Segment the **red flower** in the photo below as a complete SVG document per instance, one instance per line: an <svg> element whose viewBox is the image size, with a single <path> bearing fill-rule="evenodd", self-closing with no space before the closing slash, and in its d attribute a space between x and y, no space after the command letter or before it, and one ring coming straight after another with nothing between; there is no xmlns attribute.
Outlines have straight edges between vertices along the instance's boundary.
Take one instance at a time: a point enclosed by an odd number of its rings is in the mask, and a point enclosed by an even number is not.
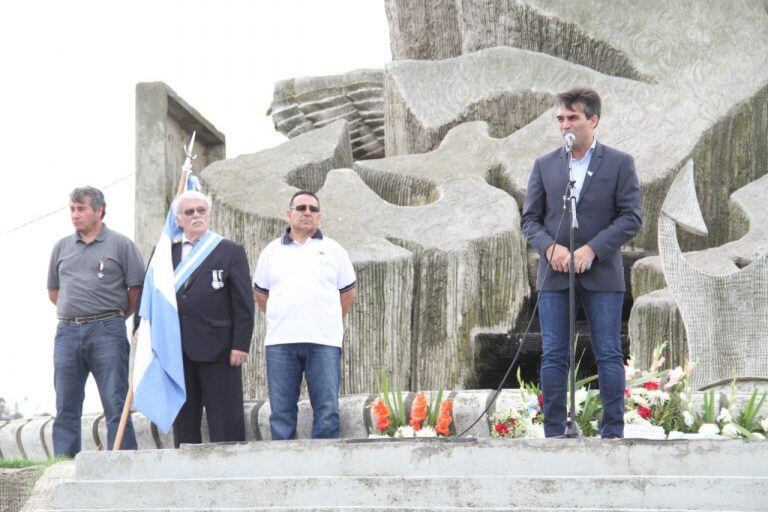
<svg viewBox="0 0 768 512"><path fill-rule="evenodd" d="M503 423L498 423L495 425L495 429L498 434L502 436L506 436L509 432L509 428Z"/></svg>
<svg viewBox="0 0 768 512"><path fill-rule="evenodd" d="M638 406L636 407L636 411L643 419L647 420L650 418L651 414L651 409L643 406Z"/></svg>
<svg viewBox="0 0 768 512"><path fill-rule="evenodd" d="M658 390L659 388L659 383L660 382L651 380L652 381L647 381L643 383L643 387L647 390L652 391Z"/></svg>
<svg viewBox="0 0 768 512"><path fill-rule="evenodd" d="M513 418L509 418L508 422L507 422L510 426L514 427L516 425L517 421L517 420Z"/></svg>
<svg viewBox="0 0 768 512"><path fill-rule="evenodd" d="M437 424L435 427L435 431L439 434L446 436L450 435L450 425L452 421L451 413L453 405L453 400L445 400L440 405L439 414Z"/></svg>
<svg viewBox="0 0 768 512"><path fill-rule="evenodd" d="M373 405L373 410L376 416L377 428L380 432L384 432L389 427L390 423L390 412L383 400L379 398Z"/></svg>
<svg viewBox="0 0 768 512"><path fill-rule="evenodd" d="M630 398L631 397L631 393L629 389L625 389L625 390L624 394L626 398Z"/></svg>
<svg viewBox="0 0 768 512"><path fill-rule="evenodd" d="M416 396L412 405L410 425L416 432L422 428L422 422L427 418L428 406L424 392L419 392Z"/></svg>
<svg viewBox="0 0 768 512"><path fill-rule="evenodd" d="M541 410L543 407L543 394L539 393L537 396L539 407Z"/></svg>

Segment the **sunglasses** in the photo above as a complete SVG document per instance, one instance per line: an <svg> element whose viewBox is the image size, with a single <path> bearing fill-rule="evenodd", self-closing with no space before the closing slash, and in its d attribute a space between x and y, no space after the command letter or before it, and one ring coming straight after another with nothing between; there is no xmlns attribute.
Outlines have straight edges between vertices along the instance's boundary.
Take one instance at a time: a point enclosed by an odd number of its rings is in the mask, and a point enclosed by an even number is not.
<svg viewBox="0 0 768 512"><path fill-rule="evenodd" d="M198 207L196 208L191 208L183 210L183 214L188 217L189 217L193 216L196 211L199 215L204 215L208 212L207 208L203 207Z"/></svg>
<svg viewBox="0 0 768 512"><path fill-rule="evenodd" d="M305 212L308 208L310 212L315 213L321 212L319 206L309 205L305 204L301 204L290 208L292 209L301 212Z"/></svg>

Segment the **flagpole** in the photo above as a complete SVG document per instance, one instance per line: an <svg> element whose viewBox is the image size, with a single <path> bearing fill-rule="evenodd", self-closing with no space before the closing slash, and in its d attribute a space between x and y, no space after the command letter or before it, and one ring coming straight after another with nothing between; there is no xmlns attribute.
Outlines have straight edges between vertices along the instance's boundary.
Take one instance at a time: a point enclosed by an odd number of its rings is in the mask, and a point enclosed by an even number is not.
<svg viewBox="0 0 768 512"><path fill-rule="evenodd" d="M120 450L134 396L133 376L138 338L138 330L133 332L130 343L128 383L128 388L113 448L114 452ZM192 167L192 160L196 159L196 155L192 153L196 134L196 131L193 131L189 144L183 147L185 154L185 159L175 197L179 195L185 190L187 179ZM139 315L138 309L134 314Z"/></svg>

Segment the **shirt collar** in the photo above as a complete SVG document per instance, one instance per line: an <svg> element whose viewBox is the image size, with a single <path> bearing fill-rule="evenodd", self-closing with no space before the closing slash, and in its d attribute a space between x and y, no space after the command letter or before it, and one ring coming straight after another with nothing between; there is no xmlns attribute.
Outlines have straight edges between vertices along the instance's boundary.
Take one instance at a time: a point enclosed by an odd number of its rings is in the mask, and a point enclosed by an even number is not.
<svg viewBox="0 0 768 512"><path fill-rule="evenodd" d="M91 243L95 241L99 241L100 242L104 241L106 235L109 230L108 229L106 224L102 224L102 228L99 234L93 239ZM75 230L74 236L76 242L85 243L80 234Z"/></svg>
<svg viewBox="0 0 768 512"><path fill-rule="evenodd" d="M596 148L597 138L593 136L593 141L591 145L588 149L584 156L580 159L576 161L578 162L582 162L589 158L592 154Z"/></svg>
<svg viewBox="0 0 768 512"><path fill-rule="evenodd" d="M291 227L288 227L282 237L281 243L284 245L289 245L295 242L290 236ZM315 233L311 237L312 239L323 240L323 235L320 229L318 228Z"/></svg>
<svg viewBox="0 0 768 512"><path fill-rule="evenodd" d="M204 232L197 241L193 241L186 237L186 235L182 233L182 245L187 242L191 243L193 246L201 239L203 238L208 231Z"/></svg>

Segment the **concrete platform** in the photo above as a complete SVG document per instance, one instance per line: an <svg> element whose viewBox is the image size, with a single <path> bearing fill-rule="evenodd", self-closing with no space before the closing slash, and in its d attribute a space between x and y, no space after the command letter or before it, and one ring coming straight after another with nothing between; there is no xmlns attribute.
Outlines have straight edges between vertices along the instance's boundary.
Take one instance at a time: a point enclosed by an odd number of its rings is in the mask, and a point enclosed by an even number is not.
<svg viewBox="0 0 768 512"><path fill-rule="evenodd" d="M75 480L59 485L54 494L53 507L58 510L333 510L551 510L564 511L633 510L756 511L768 508L768 441L664 441L583 439L579 440L418 440L324 441L309 440L189 446L176 450L147 450L135 452L82 452L76 459Z"/></svg>

